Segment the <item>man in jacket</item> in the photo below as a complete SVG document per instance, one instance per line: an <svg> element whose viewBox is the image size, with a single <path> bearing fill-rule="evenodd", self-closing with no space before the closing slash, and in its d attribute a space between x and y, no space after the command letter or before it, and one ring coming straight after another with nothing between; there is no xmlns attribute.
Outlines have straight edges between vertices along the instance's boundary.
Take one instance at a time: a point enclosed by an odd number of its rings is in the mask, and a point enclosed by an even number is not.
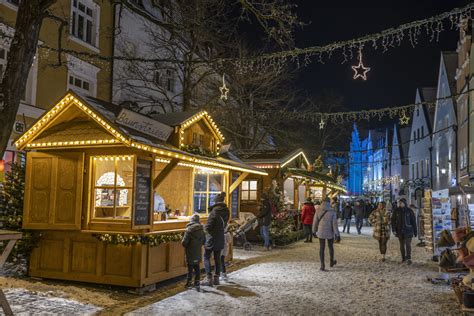
<svg viewBox="0 0 474 316"><path fill-rule="evenodd" d="M365 214L365 210L362 200L358 201L357 200L356 204L354 208L355 217L356 221L356 228L359 235L361 234L361 230L363 225L363 219Z"/></svg>
<svg viewBox="0 0 474 316"><path fill-rule="evenodd" d="M397 238L399 239L401 256L402 258L402 263L406 263L410 265L412 263L411 258L411 244L412 238L417 236L416 218L413 210L408 207L406 199L403 198L398 201L398 206L393 212L391 220L392 230Z"/></svg>
<svg viewBox="0 0 474 316"><path fill-rule="evenodd" d="M347 227L347 233L350 234L350 228L352 217L353 210L349 203L346 202L344 207L343 210L343 219L344 221L343 232L345 232Z"/></svg>
<svg viewBox="0 0 474 316"><path fill-rule="evenodd" d="M271 203L269 199L268 194L264 192L261 199L262 203L259 214L257 215L260 225L260 233L264 241L264 246L266 250L270 250L270 234L269 229L271 224L272 218L272 210Z"/></svg>
<svg viewBox="0 0 474 316"><path fill-rule="evenodd" d="M229 218L229 210L225 203L226 194L222 191L215 199L215 203L209 210L208 220L205 226L206 237L204 257L204 265L206 273L206 281L202 284L207 286L219 285L219 279L221 270L220 259L221 252L225 244L225 228L227 225ZM215 271L214 278L212 275L210 257L214 255Z"/></svg>
<svg viewBox="0 0 474 316"><path fill-rule="evenodd" d="M316 212L313 202L312 203L311 198L307 198L302 209L301 216L301 222L302 222L305 235L306 238L305 243L312 242L312 226L315 212Z"/></svg>
<svg viewBox="0 0 474 316"><path fill-rule="evenodd" d="M186 288L191 288L193 285L192 280L193 274L193 270L195 275L194 282L194 286L198 292L200 289L200 282L201 274L200 263L202 260L202 247L206 241L205 236L203 228L199 221L200 219L198 214L194 214L191 218L189 223L186 227L182 242L182 245L185 249L185 256L188 269Z"/></svg>

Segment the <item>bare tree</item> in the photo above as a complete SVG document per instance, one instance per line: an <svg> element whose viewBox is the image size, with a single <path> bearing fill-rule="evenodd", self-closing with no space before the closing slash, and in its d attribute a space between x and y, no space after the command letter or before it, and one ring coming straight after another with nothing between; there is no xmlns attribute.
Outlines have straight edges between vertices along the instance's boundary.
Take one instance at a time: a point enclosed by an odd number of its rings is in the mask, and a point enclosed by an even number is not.
<svg viewBox="0 0 474 316"><path fill-rule="evenodd" d="M0 86L0 156L1 158L7 147L8 143L18 110L22 94L26 87L28 76L36 51L41 26L44 18L48 16L48 8L57 0L37 0L33 1L20 1L15 27L15 32L10 45L9 54L5 71Z"/></svg>

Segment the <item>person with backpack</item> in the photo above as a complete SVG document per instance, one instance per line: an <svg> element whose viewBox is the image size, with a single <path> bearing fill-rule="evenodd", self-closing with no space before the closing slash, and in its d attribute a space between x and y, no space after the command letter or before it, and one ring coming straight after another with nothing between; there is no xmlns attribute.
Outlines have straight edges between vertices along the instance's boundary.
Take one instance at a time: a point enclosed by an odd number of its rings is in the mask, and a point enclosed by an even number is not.
<svg viewBox="0 0 474 316"><path fill-rule="evenodd" d="M401 256L402 258L402 263L407 263L409 266L412 262L411 257L411 244L412 238L417 236L417 227L416 218L413 210L408 207L406 199L403 198L398 201L398 206L393 212L391 220L392 230L397 238L399 239Z"/></svg>
<svg viewBox="0 0 474 316"><path fill-rule="evenodd" d="M307 198L307 199L304 203L301 214L301 221L303 225L303 228L305 236L305 243L312 243L312 226L315 212L316 212L313 202L312 203L311 198Z"/></svg>
<svg viewBox="0 0 474 316"><path fill-rule="evenodd" d="M262 203L260 207L260 211L257 216L260 227L260 233L264 241L264 246L267 251L271 250L270 237L270 233L269 229L272 221L272 206L268 194L264 192L261 199Z"/></svg>
<svg viewBox="0 0 474 316"><path fill-rule="evenodd" d="M188 223L182 240L182 245L185 249L185 256L188 269L187 280L185 288L191 288L194 286L199 293L200 290L200 285L201 271L200 264L202 260L202 248L205 243L205 236L204 232L203 227L200 223L200 219L198 214L195 214L191 217L189 225ZM192 281L193 275L194 270L194 285Z"/></svg>
<svg viewBox="0 0 474 316"><path fill-rule="evenodd" d="M325 272L325 251L326 239L328 245L330 257L330 267L333 267L337 262L334 255L334 241L336 237L340 236L338 228L336 212L331 208L329 199L326 198L314 216L313 229L320 242L320 261L321 265L320 270Z"/></svg>
<svg viewBox="0 0 474 316"><path fill-rule="evenodd" d="M208 220L205 226L206 239L204 257L204 265L206 273L206 280L202 284L208 286L219 285L219 281L221 270L221 252L224 248L225 244L225 231L229 218L229 210L225 202L226 192L220 192L215 199L215 204L210 207L209 211ZM210 259L212 255L214 258L215 268L215 272L214 276L212 275Z"/></svg>
<svg viewBox="0 0 474 316"><path fill-rule="evenodd" d="M381 261L385 263L385 257L387 249L387 244L390 237L390 221L391 215L389 211L385 207L385 202L379 202L377 208L370 214L369 218L369 222L373 227L373 237L377 240L379 244L379 248L381 255Z"/></svg>

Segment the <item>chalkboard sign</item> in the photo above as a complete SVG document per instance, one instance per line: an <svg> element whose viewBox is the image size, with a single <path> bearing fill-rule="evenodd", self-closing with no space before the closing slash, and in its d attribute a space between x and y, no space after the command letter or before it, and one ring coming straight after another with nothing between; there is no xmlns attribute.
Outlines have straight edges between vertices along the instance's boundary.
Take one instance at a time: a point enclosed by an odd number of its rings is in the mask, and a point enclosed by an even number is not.
<svg viewBox="0 0 474 316"><path fill-rule="evenodd" d="M152 161L141 159L137 159L136 174L134 210L133 222L133 226L139 226L150 225L151 213L151 183L152 165Z"/></svg>
<svg viewBox="0 0 474 316"><path fill-rule="evenodd" d="M232 192L231 197L231 218L238 218L238 211L240 191L240 186L239 186ZM234 173L232 175L232 183L233 183L238 179L239 175Z"/></svg>

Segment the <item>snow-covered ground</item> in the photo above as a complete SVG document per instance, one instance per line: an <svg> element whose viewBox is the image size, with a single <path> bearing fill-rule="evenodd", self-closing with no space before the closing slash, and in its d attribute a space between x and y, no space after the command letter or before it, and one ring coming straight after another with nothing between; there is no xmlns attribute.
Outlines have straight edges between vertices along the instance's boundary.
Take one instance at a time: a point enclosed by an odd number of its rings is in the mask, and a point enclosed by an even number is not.
<svg viewBox="0 0 474 316"><path fill-rule="evenodd" d="M255 263L230 274L230 281L215 288L203 287L203 292L199 293L194 290L189 290L129 313L133 315L258 315L264 314L273 315L301 314L332 315L439 315L460 314L452 291L449 286L433 285L426 281L426 277L437 273L436 263L428 261L429 256L423 248L416 247L413 240L413 265L409 266L400 264L398 241L393 238L389 241L388 260L384 263L379 261L378 246L375 240L371 238L369 229L364 229L362 236L342 234L342 242L335 247L338 264L327 272L319 272L318 240L311 244L300 242L288 248L265 253L260 251L244 254L238 250L236 254L237 258L245 256Z"/></svg>

